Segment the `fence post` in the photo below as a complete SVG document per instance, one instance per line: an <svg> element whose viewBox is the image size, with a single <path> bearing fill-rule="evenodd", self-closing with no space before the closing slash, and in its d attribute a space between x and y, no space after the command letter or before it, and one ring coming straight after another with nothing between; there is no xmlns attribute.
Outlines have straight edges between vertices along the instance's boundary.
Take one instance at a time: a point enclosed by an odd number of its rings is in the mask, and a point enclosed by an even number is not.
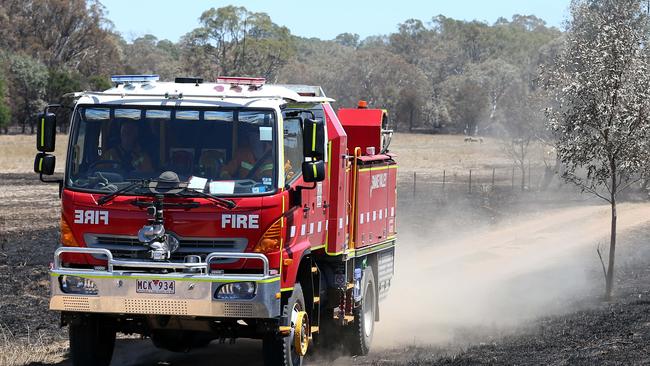
<svg viewBox="0 0 650 366"><path fill-rule="evenodd" d="M512 182L511 187L514 192L514 188L515 172L515 168L513 165L512 170Z"/></svg>
<svg viewBox="0 0 650 366"><path fill-rule="evenodd" d="M530 160L528 160L528 190L530 191L533 187L533 182L531 178L530 180Z"/></svg>
<svg viewBox="0 0 650 366"><path fill-rule="evenodd" d="M445 189L446 174L446 170L443 170L443 174L442 187L443 192Z"/></svg>
<svg viewBox="0 0 650 366"><path fill-rule="evenodd" d="M495 168L493 168L492 173L492 189L494 189L495 183Z"/></svg>
<svg viewBox="0 0 650 366"><path fill-rule="evenodd" d="M473 193L472 192L472 171L470 168L469 173L469 194Z"/></svg>
<svg viewBox="0 0 650 366"><path fill-rule="evenodd" d="M416 172L414 170L413 175L413 197L417 196L416 195L416 180L417 180L416 176Z"/></svg>

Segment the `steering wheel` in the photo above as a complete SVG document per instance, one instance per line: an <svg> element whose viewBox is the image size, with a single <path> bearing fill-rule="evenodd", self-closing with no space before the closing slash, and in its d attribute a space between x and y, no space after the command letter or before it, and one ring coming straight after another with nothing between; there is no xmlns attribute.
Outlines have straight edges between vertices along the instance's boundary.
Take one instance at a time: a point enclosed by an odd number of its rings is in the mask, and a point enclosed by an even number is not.
<svg viewBox="0 0 650 366"><path fill-rule="evenodd" d="M258 182L252 179L244 179L240 180L236 180L236 185L246 187L251 187L258 183Z"/></svg>
<svg viewBox="0 0 650 366"><path fill-rule="evenodd" d="M95 168L99 165L105 164L108 165L112 165L112 169L114 170L118 170L117 168L117 167L121 168L119 170L126 170L125 168L125 164L120 161L116 160L98 160L94 162L93 162L88 165L88 170L91 170Z"/></svg>

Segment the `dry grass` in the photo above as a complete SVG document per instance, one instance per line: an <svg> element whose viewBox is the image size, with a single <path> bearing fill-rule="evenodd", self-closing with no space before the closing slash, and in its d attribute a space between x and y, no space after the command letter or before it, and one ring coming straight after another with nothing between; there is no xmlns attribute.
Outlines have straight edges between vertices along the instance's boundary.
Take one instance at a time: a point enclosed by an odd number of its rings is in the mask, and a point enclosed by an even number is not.
<svg viewBox="0 0 650 366"><path fill-rule="evenodd" d="M456 135L431 135L398 133L394 136L391 146L391 151L397 154L401 172L428 172L445 170L450 171L465 171L469 169L485 169L511 167L513 162L502 150L499 140L487 137L483 137L483 143L476 142L470 143L464 141L464 136ZM23 173L32 171L35 152L35 135L0 135L0 172ZM67 145L67 135L57 135L57 171L63 171L65 157L65 149ZM534 144L530 149L530 157L532 166L542 166L546 152L540 144Z"/></svg>
<svg viewBox="0 0 650 366"><path fill-rule="evenodd" d="M42 334L36 337L28 336L24 338L15 337L11 331L6 327L0 324L0 366L14 366L36 364L56 364L65 360L67 351L67 341L61 340L55 341L42 339Z"/></svg>
<svg viewBox="0 0 650 366"><path fill-rule="evenodd" d="M473 169L511 168L513 162L505 153L499 140L494 138L483 137L483 143L477 142L464 142L464 136L458 135L432 135L399 133L394 136L391 146L391 151L397 154L397 158L402 172L422 171L427 172L447 170L448 171L465 171ZM530 148L530 158L532 166L541 166L547 153L542 145L535 143Z"/></svg>
<svg viewBox="0 0 650 366"><path fill-rule="evenodd" d="M0 135L0 172L5 173L25 173L33 171L34 157L36 153L36 139L35 135ZM68 135L58 135L56 143L57 167L56 171L62 171L65 164L65 150L67 146Z"/></svg>

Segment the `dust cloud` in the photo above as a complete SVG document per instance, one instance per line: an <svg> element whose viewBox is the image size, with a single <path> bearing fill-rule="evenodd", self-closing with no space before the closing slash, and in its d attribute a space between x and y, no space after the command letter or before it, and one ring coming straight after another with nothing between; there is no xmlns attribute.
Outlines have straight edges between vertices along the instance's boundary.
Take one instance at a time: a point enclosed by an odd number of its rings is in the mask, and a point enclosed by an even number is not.
<svg viewBox="0 0 650 366"><path fill-rule="evenodd" d="M423 224L409 225L409 212L400 217L398 250L396 256L396 272L388 298L380 306L380 321L377 326L373 342L374 350L409 345L464 345L486 335L506 334L514 331L528 320L575 310L579 300L602 290L603 280L595 250L599 242L608 243L610 211L608 206L590 206L546 210L480 229L475 232L458 232L441 240L436 232L428 232ZM619 204L618 234L650 221L650 204Z"/></svg>

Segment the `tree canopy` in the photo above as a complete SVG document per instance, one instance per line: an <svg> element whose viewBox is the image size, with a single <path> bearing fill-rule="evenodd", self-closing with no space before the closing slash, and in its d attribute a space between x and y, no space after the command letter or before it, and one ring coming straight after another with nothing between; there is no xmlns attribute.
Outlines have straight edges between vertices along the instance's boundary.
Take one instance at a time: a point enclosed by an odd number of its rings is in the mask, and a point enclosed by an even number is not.
<svg viewBox="0 0 650 366"><path fill-rule="evenodd" d="M63 93L78 89L105 88L109 75L123 73L156 73L166 81L178 76L199 76L212 81L219 75L265 77L270 82L320 85L341 106L353 106L361 99L369 100L371 106L390 109L395 129L402 130L478 134L496 133L508 117L505 108L515 103L508 99L524 97L509 90L514 89L534 92L538 66L552 60L562 34L558 29L546 25L543 20L531 15L513 15L511 19L501 18L493 24L455 20L441 15L432 16L427 20L408 19L397 26L397 32L360 39L359 34L343 33L330 40L294 36L287 27L276 24L267 14L250 11L243 7L229 6L208 9L200 15L198 28L189 31L176 43L147 34L128 41L115 31L100 2L96 0L0 0L0 64L0 69L6 72L6 98L10 100L12 123L19 126L30 118L16 86L22 82L9 71L12 57L28 58L47 69L46 84L41 100L55 102ZM32 96L40 95L38 90L31 90Z"/></svg>
<svg viewBox="0 0 650 366"><path fill-rule="evenodd" d="M574 0L571 6L572 20L566 37L566 46L555 63L546 71L547 85L553 97L554 107L549 109L550 127L555 134L557 154L565 167L564 178L610 203L612 216L609 262L606 272L606 296L610 297L612 292L615 249L616 245L617 197L629 184L647 175L647 163L650 156L650 83L648 49L650 24L645 1L633 0Z"/></svg>

